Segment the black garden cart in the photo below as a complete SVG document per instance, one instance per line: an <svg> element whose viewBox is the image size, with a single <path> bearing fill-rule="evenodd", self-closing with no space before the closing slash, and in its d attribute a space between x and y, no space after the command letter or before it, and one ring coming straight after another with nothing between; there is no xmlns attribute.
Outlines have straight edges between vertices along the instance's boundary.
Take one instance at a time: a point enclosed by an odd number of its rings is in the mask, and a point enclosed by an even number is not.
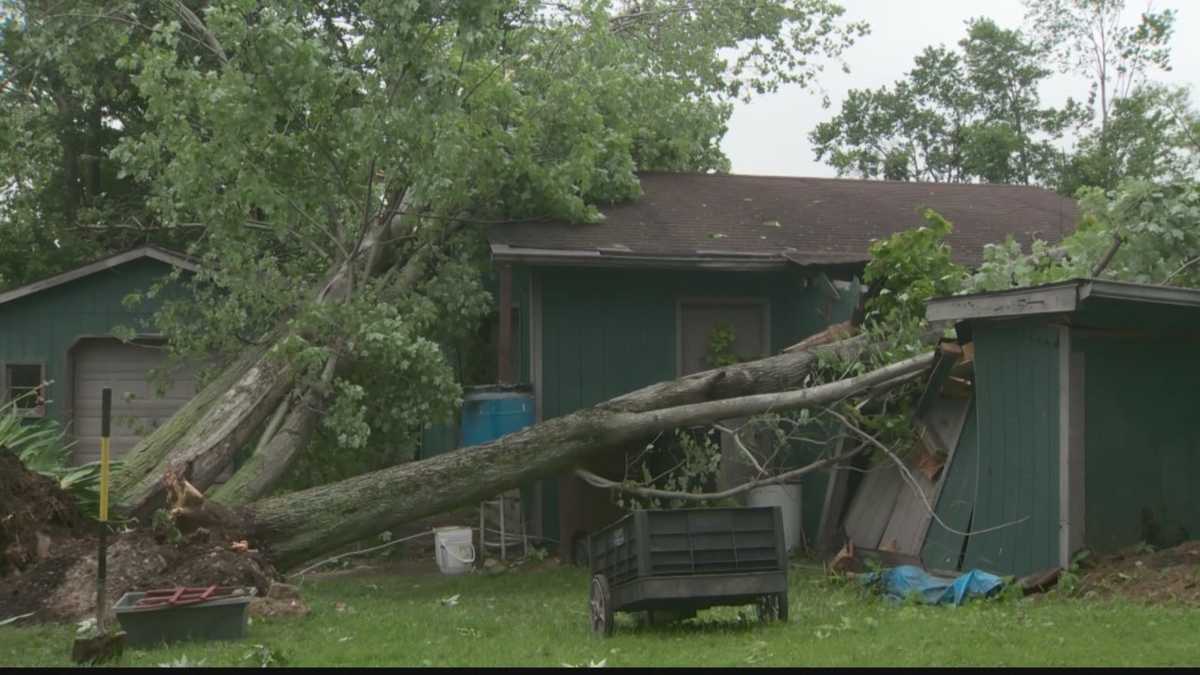
<svg viewBox="0 0 1200 675"><path fill-rule="evenodd" d="M590 613L593 633L611 636L615 611L646 612L653 622L655 611L687 615L712 606L756 604L760 620L787 620L787 560L780 508L776 507L733 507L668 510L642 510L630 514L589 537L589 553L591 570Z"/></svg>

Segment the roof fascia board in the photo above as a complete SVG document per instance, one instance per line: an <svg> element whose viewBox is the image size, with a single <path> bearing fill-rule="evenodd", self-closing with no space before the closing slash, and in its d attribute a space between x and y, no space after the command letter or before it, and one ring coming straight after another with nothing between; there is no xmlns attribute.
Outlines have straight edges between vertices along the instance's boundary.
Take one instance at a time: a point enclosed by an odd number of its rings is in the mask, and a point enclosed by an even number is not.
<svg viewBox="0 0 1200 675"><path fill-rule="evenodd" d="M828 261L804 260L786 252L779 255L731 252L699 251L693 256L666 256L638 255L609 248L597 250L563 249L537 249L513 247L506 244L490 244L493 257L497 262L517 262L534 265L549 266L567 264L574 266L587 265L598 267L621 268L633 267L667 269L705 269L729 271L776 271L798 268L806 270L825 270L837 275L838 271L859 271L865 262L837 257Z"/></svg>
<svg viewBox="0 0 1200 675"><path fill-rule="evenodd" d="M548 266L568 264L574 266L587 266L617 268L702 269L730 271L770 271L787 269L792 263L780 257L739 255L735 256L698 255L694 256L650 256L619 254L605 254L598 251L513 248L503 244L492 244L493 259L499 262L519 262L534 265Z"/></svg>
<svg viewBox="0 0 1200 675"><path fill-rule="evenodd" d="M1200 291L1168 286L1157 286L1114 282L1098 280L1087 280L1080 289L1080 302L1092 297L1105 299L1155 303L1181 306L1200 307Z"/></svg>
<svg viewBox="0 0 1200 675"><path fill-rule="evenodd" d="M1075 311L1080 301L1078 288L1079 282L1073 281L1029 289L1016 289L1008 291L945 297L931 300L927 305L926 319L930 321L951 321L1051 314L1058 314Z"/></svg>
<svg viewBox="0 0 1200 675"><path fill-rule="evenodd" d="M181 257L151 246L144 246L126 252L114 255L52 277L31 283L0 294L0 305L73 281L86 277L98 272L116 267L140 258L147 257L193 272L199 271L199 267L190 261Z"/></svg>

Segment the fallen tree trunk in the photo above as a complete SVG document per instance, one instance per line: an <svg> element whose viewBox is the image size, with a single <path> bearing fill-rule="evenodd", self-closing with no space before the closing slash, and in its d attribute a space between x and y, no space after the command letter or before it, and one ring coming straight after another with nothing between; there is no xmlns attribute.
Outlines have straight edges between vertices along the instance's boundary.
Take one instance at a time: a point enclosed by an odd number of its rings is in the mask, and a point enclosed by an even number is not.
<svg viewBox="0 0 1200 675"><path fill-rule="evenodd" d="M211 485L230 462L238 448L248 441L291 388L291 382L270 359L265 346L249 351L231 365L166 424L148 437L131 451L119 478L114 484L114 494L121 496L115 507L121 512L147 522L152 512L166 504L164 476L169 472L179 475L201 490Z"/></svg>
<svg viewBox="0 0 1200 675"><path fill-rule="evenodd" d="M147 522L155 509L166 506L168 483L163 478L169 474L180 478L199 491L207 490L230 463L238 449L245 446L291 393L297 401L280 430L269 424L258 451L220 493L221 501L234 505L267 494L310 439L339 359L336 352L329 357L320 382L298 389L291 372L272 359L270 352L281 338L276 334L242 355L166 424L129 452L122 477L114 485L117 511ZM335 266L314 298L317 304L342 302L353 292L356 266L365 267L359 273L374 277L388 270L384 236L399 224L396 215L407 203L407 191L396 196L396 206L366 229L354 250ZM428 246L419 249L400 269L400 284L412 284L419 278L431 253Z"/></svg>
<svg viewBox="0 0 1200 675"><path fill-rule="evenodd" d="M613 405L616 400L641 401L640 396L631 395L532 426L486 444L465 448L423 461L408 463L303 491L258 501L236 510L247 532L258 545L268 550L274 563L282 567L298 564L332 549L371 536L391 526L475 502L535 479L559 474L587 458L680 427L769 412L824 405L885 386L927 368L934 358L931 352L849 379L803 389L684 404L643 411L625 410ZM647 389L656 390L672 384L667 383Z"/></svg>
<svg viewBox="0 0 1200 675"><path fill-rule="evenodd" d="M616 411L639 412L748 395L783 391L803 387L821 359L858 360L872 346L864 334L808 350L792 352L692 374L678 379L648 386L598 404L597 408Z"/></svg>

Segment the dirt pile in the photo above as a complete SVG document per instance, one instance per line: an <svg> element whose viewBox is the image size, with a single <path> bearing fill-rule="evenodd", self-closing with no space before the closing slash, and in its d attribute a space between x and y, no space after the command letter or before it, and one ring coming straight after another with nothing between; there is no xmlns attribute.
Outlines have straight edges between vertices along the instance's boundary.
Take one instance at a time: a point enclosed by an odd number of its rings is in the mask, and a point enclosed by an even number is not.
<svg viewBox="0 0 1200 675"><path fill-rule="evenodd" d="M0 569L0 621L11 616L34 612L27 621L76 621L94 614L98 524L84 518L70 497L61 490L55 482L26 470L10 453L0 452L0 539L3 565ZM238 547L236 533L198 530L185 538L161 529L119 530L109 537L107 586L110 608L124 592L187 586L254 586L264 596L277 575L262 553Z"/></svg>
<svg viewBox="0 0 1200 675"><path fill-rule="evenodd" d="M1130 549L1119 553L1083 561L1081 565L1079 592L1085 596L1112 597L1147 603L1179 603L1200 606L1200 541L1190 541L1171 548L1155 551L1139 548Z"/></svg>
<svg viewBox="0 0 1200 675"><path fill-rule="evenodd" d="M27 470L13 453L0 447L0 578L23 570L47 557L57 541L69 541L82 533L85 520L73 500L61 490L53 479Z"/></svg>

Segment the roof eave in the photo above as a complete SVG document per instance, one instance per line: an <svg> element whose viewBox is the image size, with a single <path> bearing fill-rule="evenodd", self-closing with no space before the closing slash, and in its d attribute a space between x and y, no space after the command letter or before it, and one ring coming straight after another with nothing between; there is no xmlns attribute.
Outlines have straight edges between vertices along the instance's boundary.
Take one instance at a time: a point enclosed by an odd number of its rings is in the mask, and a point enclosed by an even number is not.
<svg viewBox="0 0 1200 675"><path fill-rule="evenodd" d="M199 266L184 256L151 245L147 245L114 255L54 276L27 284L0 294L0 305L8 303L51 288L83 278L104 270L113 268L141 258L150 258L192 272L199 272Z"/></svg>
<svg viewBox="0 0 1200 675"><path fill-rule="evenodd" d="M809 268L850 268L861 266L866 261L844 260L819 261L803 259L787 253L751 253L699 251L691 255L651 255L613 250L543 249L516 247L495 242L490 246L495 262L516 262L538 266L559 266L563 265L611 268L694 269L728 271L778 271L796 267Z"/></svg>
<svg viewBox="0 0 1200 675"><path fill-rule="evenodd" d="M1168 286L1129 283L1100 280L1086 280L1080 290L1080 302L1092 297L1116 300L1124 300L1183 306L1200 307L1200 290Z"/></svg>
<svg viewBox="0 0 1200 675"><path fill-rule="evenodd" d="M1200 290L1080 278L1046 285L1001 291L935 298L927 302L926 319L930 321L958 321L997 318L1009 318L1074 312L1090 299L1106 299L1200 308Z"/></svg>

